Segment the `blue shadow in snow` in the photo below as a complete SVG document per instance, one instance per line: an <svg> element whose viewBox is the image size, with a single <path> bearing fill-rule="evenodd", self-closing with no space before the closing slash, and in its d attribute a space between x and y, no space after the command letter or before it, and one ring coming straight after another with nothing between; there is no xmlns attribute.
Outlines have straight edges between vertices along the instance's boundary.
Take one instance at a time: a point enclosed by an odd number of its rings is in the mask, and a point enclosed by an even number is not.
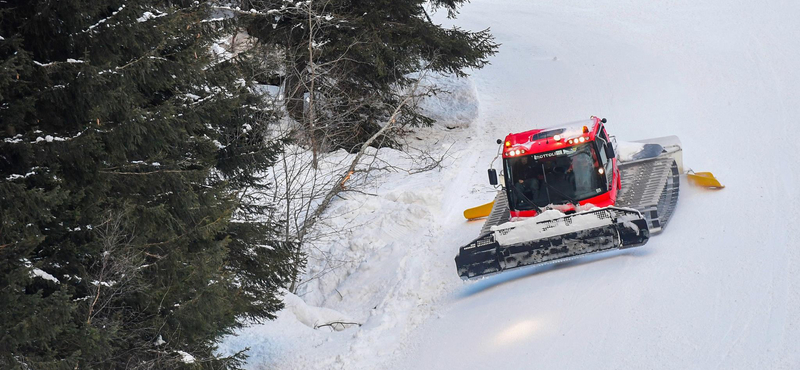
<svg viewBox="0 0 800 370"><path fill-rule="evenodd" d="M460 299L469 297L507 283L552 271L578 266L594 262L613 258L621 255L637 257L643 257L652 253L650 249L646 248L636 248L627 250L617 250L584 257L568 261L536 266L530 266L517 268L500 272L486 277L464 287L464 289L457 293L455 298Z"/></svg>

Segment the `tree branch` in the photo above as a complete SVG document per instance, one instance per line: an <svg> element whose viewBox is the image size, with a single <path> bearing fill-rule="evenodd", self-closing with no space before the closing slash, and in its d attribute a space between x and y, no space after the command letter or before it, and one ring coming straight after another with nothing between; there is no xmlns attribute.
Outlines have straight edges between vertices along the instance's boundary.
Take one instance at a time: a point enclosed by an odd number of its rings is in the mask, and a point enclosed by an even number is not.
<svg viewBox="0 0 800 370"><path fill-rule="evenodd" d="M335 196L344 189L344 182L355 170L365 153L367 148L380 137L395 126L398 115L403 107L411 101L414 96L414 93L418 87L421 79L418 79L411 91L400 103L395 109L385 125L379 131L374 134L366 141L362 145L359 151L344 174L339 176L332 189L326 195L320 204L309 217L307 217L306 221L302 226L298 233L300 239L313 227L319 217L327 208Z"/></svg>

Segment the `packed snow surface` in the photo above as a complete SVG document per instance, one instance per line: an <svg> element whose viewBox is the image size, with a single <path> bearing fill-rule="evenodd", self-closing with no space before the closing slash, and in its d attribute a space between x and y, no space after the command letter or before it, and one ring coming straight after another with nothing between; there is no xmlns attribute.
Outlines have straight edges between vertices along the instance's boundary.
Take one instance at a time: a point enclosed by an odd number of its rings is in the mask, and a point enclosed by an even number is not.
<svg viewBox="0 0 800 370"><path fill-rule="evenodd" d="M796 131L800 114L800 2L789 0L758 2L711 0L704 1L474 0L464 6L454 21L437 12L434 21L476 30L490 27L502 46L487 68L474 72L469 81L449 85L475 90L457 95L463 102L450 105L445 101L427 105L448 120L447 108L466 107L450 115L458 129L447 130L447 123L415 133L421 145L448 154L441 170L414 174L391 172L375 178L372 186L336 199L328 213L327 227L350 227L338 242L313 253L328 255L327 265L309 265L310 281L290 297L275 321L249 327L219 344L223 354L250 347L249 369L619 369L711 369L800 369L800 246L797 210L800 206ZM510 133L588 118L591 114L608 118L608 131L622 142L676 134L682 140L685 169L712 171L727 187L720 191L692 188L682 182L679 204L668 227L642 247L554 265L517 269L473 282L460 281L453 260L459 248L478 236L482 221L464 222L461 211L492 200L493 190L486 181L486 169L497 151L495 140ZM340 331L307 325L331 314L360 323ZM475 118L463 113L478 106Z"/></svg>

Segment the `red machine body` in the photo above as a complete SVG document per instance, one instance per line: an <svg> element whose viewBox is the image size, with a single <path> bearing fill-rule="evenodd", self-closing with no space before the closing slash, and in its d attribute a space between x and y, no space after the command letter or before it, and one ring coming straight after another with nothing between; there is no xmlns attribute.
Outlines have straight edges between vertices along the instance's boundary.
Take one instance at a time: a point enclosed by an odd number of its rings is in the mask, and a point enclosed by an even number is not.
<svg viewBox="0 0 800 370"><path fill-rule="evenodd" d="M538 214L537 210L525 206L524 202L514 202L515 198L522 198L521 193L510 187L523 183L523 177L532 175L531 170L514 170L514 166L521 167L520 162L535 170L541 162L544 173L546 164L560 157L569 157L578 150L592 157L594 170L599 173L591 175L597 177L595 183L605 182L604 186L597 186L589 195L585 192L572 194L575 198L557 200L547 204L542 200L536 205L540 208L548 205L568 214L575 211L575 203L583 206L589 204L599 207L614 206L621 185L619 169L612 145L604 126L605 120L594 116L587 120L552 127L532 130L507 135L503 143L502 155L504 166L505 186L510 200L509 204L511 217L532 217ZM569 183L563 183L561 191L568 192ZM553 185L549 185L550 193L559 191ZM573 170L571 165L567 170L562 169L565 175ZM548 196L547 201L551 201L552 197ZM550 178L549 174L543 177Z"/></svg>

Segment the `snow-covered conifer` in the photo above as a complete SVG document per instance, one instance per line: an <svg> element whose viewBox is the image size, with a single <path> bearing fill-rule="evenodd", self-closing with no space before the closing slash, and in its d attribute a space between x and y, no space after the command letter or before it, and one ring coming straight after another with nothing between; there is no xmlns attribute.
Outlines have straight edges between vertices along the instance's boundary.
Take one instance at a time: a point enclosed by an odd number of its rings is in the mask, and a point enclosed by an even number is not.
<svg viewBox="0 0 800 370"><path fill-rule="evenodd" d="M195 360L191 366L216 369L235 367L237 361L214 358L213 341L246 318L268 319L282 306L276 292L297 272L288 246L277 234L277 222L266 217L266 208L250 203L248 195L263 185L258 176L274 159L278 146L268 142L264 132L271 123L269 111L252 91L247 74L260 67L245 53L213 53L214 43L234 31L235 19L222 15L206 1L110 0L19 1L0 3L0 368L66 368L70 369L165 368L181 366L188 357Z"/></svg>

